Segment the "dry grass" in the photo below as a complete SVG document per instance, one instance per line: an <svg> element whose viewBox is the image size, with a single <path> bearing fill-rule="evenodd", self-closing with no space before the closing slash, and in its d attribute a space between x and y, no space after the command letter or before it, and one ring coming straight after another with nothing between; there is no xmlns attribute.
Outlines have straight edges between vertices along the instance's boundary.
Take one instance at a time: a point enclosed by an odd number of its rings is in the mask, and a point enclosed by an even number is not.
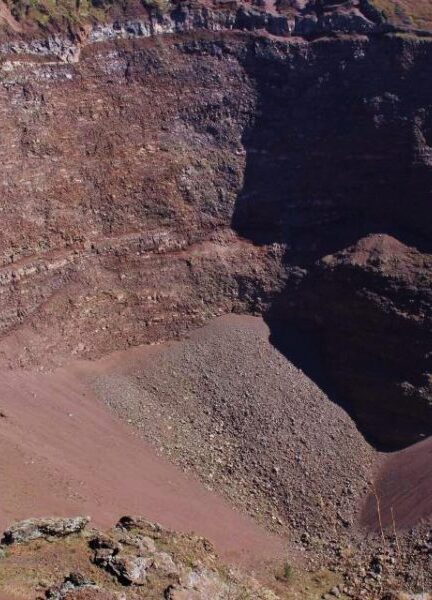
<svg viewBox="0 0 432 600"><path fill-rule="evenodd" d="M371 487L372 488L372 492L374 496L376 503L377 514L380 533L383 543L383 547L387 546L386 545L386 541L384 532L383 527L381 509L380 499L375 486L373 483Z"/></svg>
<svg viewBox="0 0 432 600"><path fill-rule="evenodd" d="M117 0L4 0L14 18L20 23L31 25L37 25L43 28L53 25L60 26L78 26L89 21L103 22L108 20L111 11L123 11L127 13L130 5L134 10L133 0L125 0L121 2ZM143 0L144 6L157 8L163 12L169 7L169 0Z"/></svg>
<svg viewBox="0 0 432 600"><path fill-rule="evenodd" d="M105 19L106 7L97 4L91 0L5 0L12 14L18 22L34 23L43 26L56 22L79 23L83 20L92 17L97 20Z"/></svg>
<svg viewBox="0 0 432 600"><path fill-rule="evenodd" d="M373 4L378 10L382 11L387 19L395 25L413 27L421 29L432 29L432 4L431 0L373 0Z"/></svg>

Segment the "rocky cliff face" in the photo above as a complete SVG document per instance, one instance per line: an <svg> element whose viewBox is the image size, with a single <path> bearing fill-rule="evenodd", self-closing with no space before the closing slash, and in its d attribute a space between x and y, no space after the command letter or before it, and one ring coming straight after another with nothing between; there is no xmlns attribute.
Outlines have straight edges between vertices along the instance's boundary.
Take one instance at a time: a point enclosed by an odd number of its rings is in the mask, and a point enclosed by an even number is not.
<svg viewBox="0 0 432 600"><path fill-rule="evenodd" d="M234 42L232 49L223 42L172 39L149 43L145 40L118 45L91 45L83 49L79 63L71 65L24 61L4 62L1 113L6 124L4 132L2 193L5 218L2 235L3 285L2 332L19 338L19 362L32 362L38 352L67 356L69 352L94 355L122 346L159 339L215 313L260 304L260 297L279 272L277 249L257 248L240 240L230 229L231 216L242 181L245 157L241 141L242 131L254 112L256 92L235 54L243 51L244 41Z"/></svg>
<svg viewBox="0 0 432 600"><path fill-rule="evenodd" d="M26 22L17 22L21 31L4 34L0 68L2 230L0 240L1 272L0 353L10 365L57 364L72 355L94 357L119 348L169 337L213 315L234 310L267 312L279 335L294 322L317 335L325 357L326 384L352 409L364 431L379 442L402 445L430 432L430 256L431 119L432 91L428 77L432 48L429 39L400 33L405 26L388 19L372 3L288 3L283 7L236 5L227 7L180 5L165 13L139 10L65 34L60 31L29 33Z"/></svg>

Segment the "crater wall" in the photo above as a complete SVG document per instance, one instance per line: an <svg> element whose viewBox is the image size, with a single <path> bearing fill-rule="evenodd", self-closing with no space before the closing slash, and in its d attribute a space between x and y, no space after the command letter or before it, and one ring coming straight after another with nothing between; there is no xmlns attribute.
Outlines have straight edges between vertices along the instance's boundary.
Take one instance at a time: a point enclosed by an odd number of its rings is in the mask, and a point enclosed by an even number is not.
<svg viewBox="0 0 432 600"><path fill-rule="evenodd" d="M148 38L120 39L83 44L77 61L66 63L45 55L4 54L0 72L1 158L0 311L0 357L9 366L54 365L76 356L95 357L117 349L172 337L214 315L232 311L264 313L288 337L292 323L316 337L326 376L323 382L355 415L361 428L376 442L400 446L431 432L430 345L431 304L430 222L432 88L430 84L431 42L414 36L383 35L288 41L254 33L194 31Z"/></svg>

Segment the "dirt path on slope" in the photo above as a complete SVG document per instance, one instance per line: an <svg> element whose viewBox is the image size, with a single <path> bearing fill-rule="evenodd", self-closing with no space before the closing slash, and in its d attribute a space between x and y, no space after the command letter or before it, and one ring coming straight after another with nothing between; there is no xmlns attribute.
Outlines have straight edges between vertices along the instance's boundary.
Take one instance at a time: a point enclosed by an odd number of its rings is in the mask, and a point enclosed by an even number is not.
<svg viewBox="0 0 432 600"><path fill-rule="evenodd" d="M87 387L80 376L68 370L60 370L52 374L13 372L1 372L0 413L0 527L4 528L12 521L32 516L89 514L96 526L110 527L123 514L139 514L173 529L196 532L209 538L225 560L259 567L285 553L285 543L233 509L225 500L208 491L198 482L156 455L153 449L126 424L122 423Z"/></svg>

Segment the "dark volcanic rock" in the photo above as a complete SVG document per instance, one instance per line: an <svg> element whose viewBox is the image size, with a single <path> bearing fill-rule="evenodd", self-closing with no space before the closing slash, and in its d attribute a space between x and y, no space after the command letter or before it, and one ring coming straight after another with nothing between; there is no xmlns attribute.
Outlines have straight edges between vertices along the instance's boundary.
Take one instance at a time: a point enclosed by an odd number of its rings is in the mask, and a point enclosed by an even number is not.
<svg viewBox="0 0 432 600"><path fill-rule="evenodd" d="M93 592L98 591L98 588L93 581L80 573L76 572L72 572L69 576L65 578L64 582L60 585L49 588L46 593L46 598L53 600L61 600L67 597L72 599L72 593L78 591L80 592L84 590Z"/></svg>

